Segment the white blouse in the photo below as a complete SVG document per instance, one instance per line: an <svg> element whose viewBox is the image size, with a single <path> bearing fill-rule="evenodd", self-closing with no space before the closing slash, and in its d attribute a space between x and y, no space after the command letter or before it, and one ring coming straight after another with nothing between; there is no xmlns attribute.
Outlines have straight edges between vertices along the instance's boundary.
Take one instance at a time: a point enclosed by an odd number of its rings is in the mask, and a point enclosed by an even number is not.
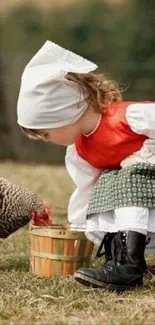
<svg viewBox="0 0 155 325"><path fill-rule="evenodd" d="M127 166L134 164L134 163L143 162L155 163L155 103L137 103L128 106L126 116L128 122L132 130L133 131L138 134L147 135L148 139L144 141L142 148L125 159L121 162L121 167L124 168Z"/></svg>
<svg viewBox="0 0 155 325"><path fill-rule="evenodd" d="M77 153L75 145L72 145L67 148L65 160L67 170L73 181L77 187L70 199L68 207L68 221L72 223L72 228L80 230L84 230L86 225L86 218L89 200L91 195L92 190L97 180L102 172L102 169L95 168L82 158Z"/></svg>
<svg viewBox="0 0 155 325"><path fill-rule="evenodd" d="M94 167L87 162L78 155L75 145L72 145L67 148L65 160L67 170L74 182L77 188L70 198L68 209L68 219L71 224L72 229L75 228L79 230L84 230L86 226L86 218L88 205L92 190L97 180L102 172L102 170ZM133 131L138 134L146 135L148 139L144 141L142 148L125 159L121 163L121 167L123 168L136 163L143 162L155 163L155 103L135 103L128 106L126 113L127 122Z"/></svg>

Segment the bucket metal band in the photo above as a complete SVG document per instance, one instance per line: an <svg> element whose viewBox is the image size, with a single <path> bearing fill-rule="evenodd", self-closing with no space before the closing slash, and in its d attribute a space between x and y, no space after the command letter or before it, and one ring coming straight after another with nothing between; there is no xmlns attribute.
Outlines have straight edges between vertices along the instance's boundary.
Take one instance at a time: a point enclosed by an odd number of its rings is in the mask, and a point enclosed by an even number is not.
<svg viewBox="0 0 155 325"><path fill-rule="evenodd" d="M84 232L73 231L62 229L61 230L53 229L46 227L48 228L39 228L41 229L36 228L32 229L29 231L31 237L32 236L47 237L59 239L65 239L82 240L87 241L87 239L84 233Z"/></svg>

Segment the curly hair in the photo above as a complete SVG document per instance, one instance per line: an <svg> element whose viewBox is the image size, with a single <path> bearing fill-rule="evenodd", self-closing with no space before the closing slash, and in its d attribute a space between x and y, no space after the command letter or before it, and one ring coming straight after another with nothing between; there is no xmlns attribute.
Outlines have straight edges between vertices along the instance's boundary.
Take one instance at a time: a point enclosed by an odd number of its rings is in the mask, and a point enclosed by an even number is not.
<svg viewBox="0 0 155 325"><path fill-rule="evenodd" d="M120 102L122 99L121 92L117 83L108 79L102 74L97 74L91 72L86 74L68 73L66 77L67 79L72 81L78 84L81 90L85 92L86 91L89 95L88 102L92 104L97 112L99 112L103 114L106 110L108 106L114 102Z"/></svg>

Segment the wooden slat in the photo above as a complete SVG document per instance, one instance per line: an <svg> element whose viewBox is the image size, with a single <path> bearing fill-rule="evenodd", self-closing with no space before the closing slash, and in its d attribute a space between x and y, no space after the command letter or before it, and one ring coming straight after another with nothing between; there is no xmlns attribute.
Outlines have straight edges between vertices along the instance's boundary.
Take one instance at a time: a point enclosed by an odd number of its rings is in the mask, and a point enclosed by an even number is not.
<svg viewBox="0 0 155 325"><path fill-rule="evenodd" d="M44 249L44 237L40 236L39 237L39 252L38 253L40 254L45 252ZM40 258L40 265L41 273L44 277L44 259L42 258ZM37 253L37 249L36 251L35 249L36 255L39 255ZM37 238L36 234L35 237Z"/></svg>
<svg viewBox="0 0 155 325"><path fill-rule="evenodd" d="M72 258L73 260L75 258L74 253L74 246L75 240L69 240L69 244L68 242L69 246L69 255L73 257ZM68 271L70 275L73 275L74 273L74 262L71 261L70 264L69 271Z"/></svg>
<svg viewBox="0 0 155 325"><path fill-rule="evenodd" d="M56 238L52 238L52 242L53 242L52 246L53 250L53 254L56 254ZM55 260L53 260L52 263L52 276L55 277L56 275L55 264Z"/></svg>
<svg viewBox="0 0 155 325"><path fill-rule="evenodd" d="M40 265L40 259L37 257L35 257L35 272L37 276L40 276L41 272ZM35 251L38 251L39 243L39 238L35 236L34 241L34 247Z"/></svg>
<svg viewBox="0 0 155 325"><path fill-rule="evenodd" d="M67 256L68 252L68 243L66 239L63 241L63 255L64 257ZM66 261L63 261L62 266L62 275L65 276L66 276L67 272L67 268Z"/></svg>
<svg viewBox="0 0 155 325"><path fill-rule="evenodd" d="M50 268L51 272L50 270L51 274L51 278L52 277L54 276L53 269L54 268L53 264L53 260L51 260L51 264ZM53 252L53 247L54 249L53 241L56 239L51 238L51 242L50 246L51 250L51 255Z"/></svg>
<svg viewBox="0 0 155 325"><path fill-rule="evenodd" d="M49 255L50 253L50 244L51 238L47 237L45 237L44 251L48 253ZM51 261L50 259L46 259L46 267L45 265L46 271L46 277L48 278L50 277L51 267Z"/></svg>
<svg viewBox="0 0 155 325"><path fill-rule="evenodd" d="M61 276L62 274L62 263L63 263L62 259L60 260L55 260L54 265L55 272L56 276ZM62 239L58 239L56 242L56 252L58 256L62 256L61 255L63 251L63 241Z"/></svg>

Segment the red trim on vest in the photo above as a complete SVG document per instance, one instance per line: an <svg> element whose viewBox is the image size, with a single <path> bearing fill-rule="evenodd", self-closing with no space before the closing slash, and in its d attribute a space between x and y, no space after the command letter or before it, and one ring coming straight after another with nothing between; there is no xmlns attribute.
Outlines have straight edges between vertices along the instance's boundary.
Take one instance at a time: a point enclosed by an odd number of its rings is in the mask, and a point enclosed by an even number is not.
<svg viewBox="0 0 155 325"><path fill-rule="evenodd" d="M77 139L75 144L78 153L80 157L81 157L95 167L105 169L119 169L121 161L130 155L139 150L142 146L147 137L142 135L137 134L132 131L126 119L126 110L129 105L134 103L132 102L122 102L113 104L109 107L108 112L102 116L101 122L99 126L95 132L91 135L87 137L82 135Z"/></svg>

